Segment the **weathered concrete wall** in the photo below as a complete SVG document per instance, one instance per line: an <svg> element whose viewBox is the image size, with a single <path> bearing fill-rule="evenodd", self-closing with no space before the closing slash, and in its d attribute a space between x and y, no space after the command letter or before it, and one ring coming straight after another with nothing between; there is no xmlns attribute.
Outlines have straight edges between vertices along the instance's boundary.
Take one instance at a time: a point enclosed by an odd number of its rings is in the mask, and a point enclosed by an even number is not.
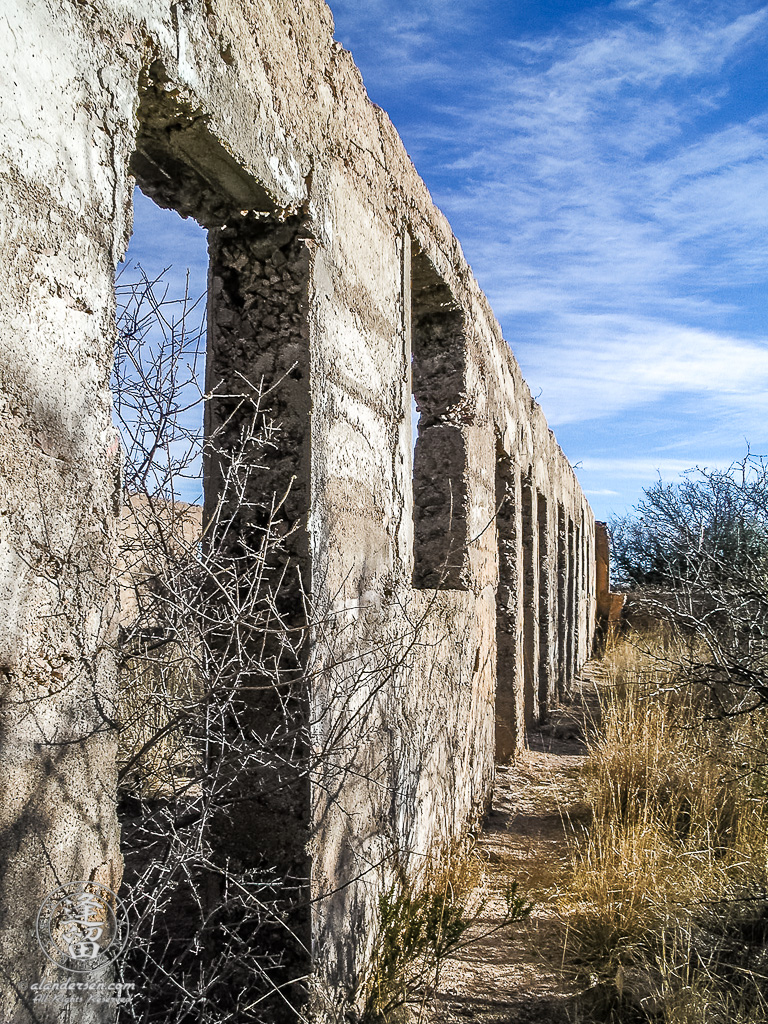
<svg viewBox="0 0 768 1024"><path fill-rule="evenodd" d="M595 521L595 554L594 565L596 584L596 619L600 628L601 640L607 639L620 624L627 595L611 591L610 586L610 538L606 522Z"/></svg>
<svg viewBox="0 0 768 1024"><path fill-rule="evenodd" d="M610 543L606 523L602 522L595 522L596 534L595 549L596 597L596 614L602 618L607 618L610 610Z"/></svg>
<svg viewBox="0 0 768 1024"><path fill-rule="evenodd" d="M281 829L282 853L309 871L306 915L320 982L351 989L374 934L375 899L396 858L414 870L432 845L458 833L489 799L495 754L506 760L522 745L524 728L567 690L591 643L595 617L593 515L444 219L433 204L386 115L369 102L352 57L333 41L331 15L322 0L104 0L96 4L18 0L0 19L1 188L0 313L0 587L4 773L0 957L5 975L4 1020L31 1020L25 998L30 982L53 972L28 938L41 899L58 881L92 877L118 887L121 870L115 802L111 643L119 461L108 388L114 325L113 272L130 236L133 173L147 194L211 229L210 379L284 380L273 399L284 432L262 481L265 494L292 489L281 513L290 540L284 550L314 608L311 685L305 696L310 786L291 795L293 829ZM236 424L222 397L210 406L209 429ZM413 393L422 415L413 467L410 407ZM207 504L214 503L223 471L207 466ZM252 842L253 821L231 843ZM279 808L264 807L264 833Z"/></svg>

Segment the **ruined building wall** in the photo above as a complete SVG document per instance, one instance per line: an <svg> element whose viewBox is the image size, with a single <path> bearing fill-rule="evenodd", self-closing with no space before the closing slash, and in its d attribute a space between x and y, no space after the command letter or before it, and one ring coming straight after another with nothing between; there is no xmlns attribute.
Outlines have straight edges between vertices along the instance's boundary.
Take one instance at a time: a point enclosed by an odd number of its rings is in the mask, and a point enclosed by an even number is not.
<svg viewBox="0 0 768 1024"><path fill-rule="evenodd" d="M306 914L316 968L330 985L351 986L371 940L376 898L396 859L413 871L433 844L455 835L488 802L495 758L512 757L528 725L568 690L590 647L595 616L593 515L441 213L435 208L385 113L370 103L350 55L333 40L332 16L322 0L103 0L98 4L20 0L4 12L0 40L0 192L3 209L0 225L0 672L4 789L0 875L0 961L4 975L4 1020L27 1020L27 985L56 971L29 940L42 897L60 881L93 878L119 888L121 863L115 806L113 668L109 654L116 622L113 569L120 502L119 453L108 389L114 331L113 272L128 243L134 180L153 198L210 229L209 381L224 388L209 409L209 431L230 423L225 384L234 375L282 382L273 404L284 433L262 480L266 493L292 488L281 512L293 585L310 597L315 627L305 666L313 669L295 713L308 721L309 784L296 782L280 832L280 851L309 875ZM207 505L215 501L223 470L207 466ZM255 834L252 820L227 841L242 848ZM281 808L264 805L261 833L268 834ZM412 455L411 396L421 413Z"/></svg>

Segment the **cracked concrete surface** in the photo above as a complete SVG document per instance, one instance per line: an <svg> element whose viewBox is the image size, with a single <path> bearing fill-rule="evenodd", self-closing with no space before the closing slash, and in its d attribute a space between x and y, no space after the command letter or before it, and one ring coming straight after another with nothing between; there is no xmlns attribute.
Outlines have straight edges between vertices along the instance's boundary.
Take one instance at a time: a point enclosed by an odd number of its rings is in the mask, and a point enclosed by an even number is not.
<svg viewBox="0 0 768 1024"><path fill-rule="evenodd" d="M31 1021L23 993L50 972L30 936L39 903L60 879L92 878L118 888L121 876L112 713L119 462L108 387L115 327L114 270L130 238L133 184L211 230L211 365L271 384L287 370L288 378L276 408L285 433L264 488L271 493L295 475L297 484L283 513L297 529L290 551L324 629L313 655L316 672L306 695L318 751L350 708L366 701L366 718L340 786L330 756L318 772L294 836L296 856L310 856L314 969L334 988L350 989L363 960L386 873L372 867L396 853L414 867L429 846L458 832L488 804L496 752L506 760L522 742L522 717L533 723L588 655L595 619L594 523L590 507L530 391L444 216L434 206L385 113L371 104L351 56L333 38L332 15L322 0L106 0L99 2L20 0L0 12L0 117L5 128L0 159L0 331L0 678L5 799L0 810L0 948L4 1020ZM413 476L410 410L413 394L424 417ZM395 672L374 659L383 644L406 653ZM215 499L216 472L212 472L206 502ZM405 642L418 621L419 643Z"/></svg>

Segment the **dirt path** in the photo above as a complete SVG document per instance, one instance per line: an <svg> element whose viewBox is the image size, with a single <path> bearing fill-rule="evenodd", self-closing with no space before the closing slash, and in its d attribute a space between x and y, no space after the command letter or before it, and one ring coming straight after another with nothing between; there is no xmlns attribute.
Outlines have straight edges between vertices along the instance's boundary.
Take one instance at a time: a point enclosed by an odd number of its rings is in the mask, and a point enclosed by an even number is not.
<svg viewBox="0 0 768 1024"><path fill-rule="evenodd" d="M594 683L601 670L592 664L581 679L574 705L553 712L549 726L528 736L528 748L510 767L499 767L492 808L487 817L478 844L489 860L485 885L486 907L472 934L478 938L446 964L436 993L421 1013L422 1024L452 1024L459 1021L474 1021L480 1024L563 1024L579 1020L575 1004L576 989L562 969L564 922L558 907L558 893L568 888L569 845L588 814L579 774L586 757L585 730L594 719L596 705ZM529 894L536 906L529 920L486 935L503 919L505 885L516 878L522 893Z"/></svg>

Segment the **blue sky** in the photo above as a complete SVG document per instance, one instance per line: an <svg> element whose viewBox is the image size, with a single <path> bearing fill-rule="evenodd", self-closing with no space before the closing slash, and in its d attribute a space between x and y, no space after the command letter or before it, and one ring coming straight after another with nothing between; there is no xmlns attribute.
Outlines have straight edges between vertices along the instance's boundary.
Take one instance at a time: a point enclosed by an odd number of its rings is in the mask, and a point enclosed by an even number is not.
<svg viewBox="0 0 768 1024"><path fill-rule="evenodd" d="M199 299L204 296L207 286L207 234L194 220L182 218L173 211L162 210L135 188L133 233L126 257L127 264L117 278L116 289L119 326L122 322L121 309L136 310L136 303L131 301L131 285L140 281L139 266L151 282L158 279L153 291L156 300L162 303L163 327L159 326L157 317L149 317L150 328L142 333L142 345L132 348L150 380L161 379L161 386L152 388L149 393L158 396L156 402L139 401L143 412L138 415L129 388L122 407L125 420L131 425L128 433L120 423L125 450L131 451L130 432L141 438L147 448L154 447L158 436L155 427L159 409L167 410L173 403L173 413L166 422L169 428L161 434L166 443L157 450L152 461L153 472L148 487L159 487L166 495L197 503L202 501L202 438L204 367L205 305ZM181 324L187 341L178 358L173 357L174 346L167 343L174 327L177 333ZM173 397L168 392L169 367L174 362L176 367L173 375L178 389ZM138 379L137 373L126 359L124 368L129 378ZM143 303L140 316L150 314L151 304ZM140 386L135 393L142 398L148 390ZM131 480L130 466L126 464L126 480Z"/></svg>
<svg viewBox="0 0 768 1024"><path fill-rule="evenodd" d="M768 451L765 409L768 391L768 6L744 2L616 0L587 3L536 0L330 0L338 39L353 52L372 99L387 110L435 201L448 217L531 386L600 517L623 511L660 472L669 480L691 465L726 465L751 445L754 452Z"/></svg>
<svg viewBox="0 0 768 1024"><path fill-rule="evenodd" d="M435 200L447 215L533 390L600 518L626 510L660 471L666 480L692 465L725 466L745 451L768 452L765 406L768 395L768 7L751 2L706 0L598 0L588 3L535 0L331 0L338 40L353 53L372 99L388 112Z"/></svg>

